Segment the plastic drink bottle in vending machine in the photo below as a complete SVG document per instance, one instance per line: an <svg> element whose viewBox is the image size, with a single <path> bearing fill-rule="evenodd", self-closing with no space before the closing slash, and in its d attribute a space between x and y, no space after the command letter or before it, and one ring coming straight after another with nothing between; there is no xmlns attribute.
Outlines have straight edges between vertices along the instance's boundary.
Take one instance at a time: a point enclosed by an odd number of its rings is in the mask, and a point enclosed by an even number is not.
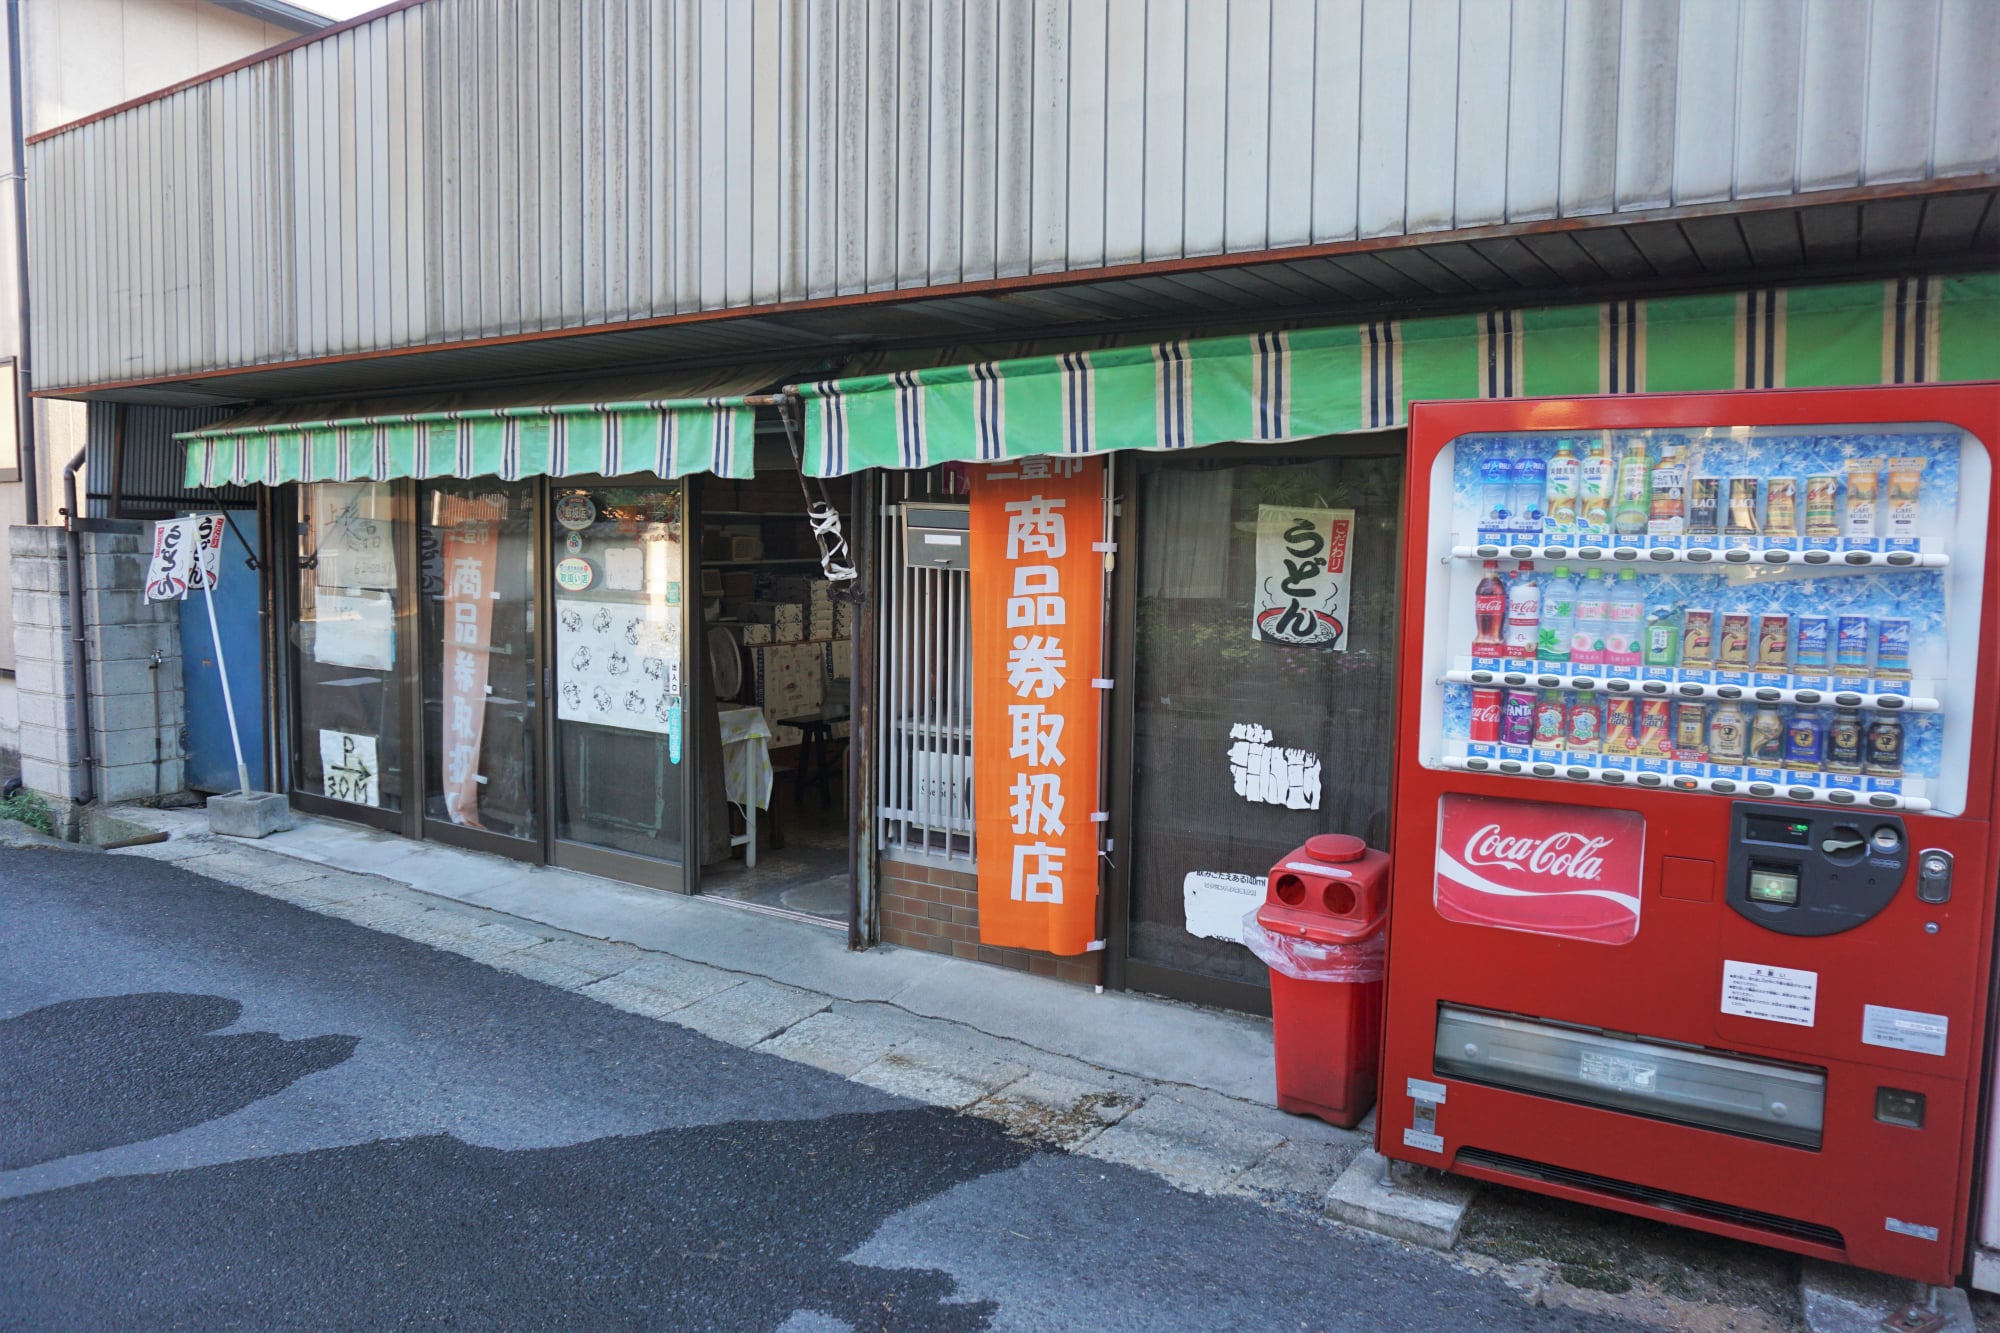
<svg viewBox="0 0 2000 1333"><path fill-rule="evenodd" d="M1593 534L1604 534L1610 531L1611 505L1615 468L1605 441L1600 438L1592 441L1579 469L1579 530Z"/></svg>
<svg viewBox="0 0 2000 1333"><path fill-rule="evenodd" d="M1651 517L1651 481L1647 442L1643 437L1633 437L1625 443L1623 456L1618 460L1614 486L1615 504L1612 517L1613 530L1620 536L1640 536L1646 534Z"/></svg>
<svg viewBox="0 0 2000 1333"><path fill-rule="evenodd" d="M1547 481L1547 462L1537 453L1524 453L1513 461L1512 472L1511 526L1521 532L1541 533L1543 526Z"/></svg>
<svg viewBox="0 0 2000 1333"><path fill-rule="evenodd" d="M1575 601L1575 624L1571 639L1570 660L1575 665L1599 665L1605 661L1605 646L1609 631L1607 598L1608 590L1600 569L1588 569Z"/></svg>
<svg viewBox="0 0 2000 1333"><path fill-rule="evenodd" d="M1557 565L1553 572L1553 576L1542 590L1541 611L1536 654L1540 660L1552 663L1566 663L1569 659L1574 626L1576 586L1566 565Z"/></svg>
<svg viewBox="0 0 2000 1333"><path fill-rule="evenodd" d="M1645 610L1640 586L1635 569L1621 569L1608 598L1608 627L1604 660L1606 665L1623 668L1634 668L1642 665L1642 640Z"/></svg>
<svg viewBox="0 0 2000 1333"><path fill-rule="evenodd" d="M1521 562L1508 584L1506 623L1503 636L1506 656L1511 659L1532 659L1537 657L1542 595L1541 587L1534 575L1532 562Z"/></svg>
<svg viewBox="0 0 2000 1333"><path fill-rule="evenodd" d="M1545 511L1549 526L1554 532L1574 532L1578 525L1580 464L1568 440L1561 440L1547 466L1547 502Z"/></svg>
<svg viewBox="0 0 2000 1333"><path fill-rule="evenodd" d="M1483 574L1474 591L1476 630L1472 646L1472 655L1480 657L1498 657L1503 650L1503 635L1508 601L1506 587L1499 575L1496 561L1488 560L1483 563Z"/></svg>
<svg viewBox="0 0 2000 1333"><path fill-rule="evenodd" d="M1503 529L1508 527L1512 500L1512 461L1506 455L1496 452L1487 456L1481 463L1480 470L1482 499L1480 525L1481 529Z"/></svg>

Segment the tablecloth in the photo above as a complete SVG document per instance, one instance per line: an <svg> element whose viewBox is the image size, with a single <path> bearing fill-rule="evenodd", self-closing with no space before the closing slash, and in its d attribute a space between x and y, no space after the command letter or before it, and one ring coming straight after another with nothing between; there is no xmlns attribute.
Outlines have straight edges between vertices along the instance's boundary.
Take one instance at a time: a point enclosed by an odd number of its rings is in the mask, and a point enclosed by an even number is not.
<svg viewBox="0 0 2000 1333"><path fill-rule="evenodd" d="M719 709L718 717L727 800L739 806L747 806L753 798L757 808L768 809L773 782L773 771L769 754L772 731L763 711L756 707L734 707Z"/></svg>

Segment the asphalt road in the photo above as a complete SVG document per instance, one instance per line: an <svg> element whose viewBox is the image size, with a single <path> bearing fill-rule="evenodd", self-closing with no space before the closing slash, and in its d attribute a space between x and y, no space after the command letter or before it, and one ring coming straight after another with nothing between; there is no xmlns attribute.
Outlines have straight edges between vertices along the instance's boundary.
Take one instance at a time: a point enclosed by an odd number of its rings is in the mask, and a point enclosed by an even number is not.
<svg viewBox="0 0 2000 1333"><path fill-rule="evenodd" d="M1140 1172L1018 1144L990 1123L908 1103L835 1077L191 875L169 864L83 852L0 849L0 1329L501 1327L806 1329L1602 1329L1605 1320L1529 1307L1503 1285L1427 1253L1290 1218L1243 1201L1185 1195Z"/></svg>

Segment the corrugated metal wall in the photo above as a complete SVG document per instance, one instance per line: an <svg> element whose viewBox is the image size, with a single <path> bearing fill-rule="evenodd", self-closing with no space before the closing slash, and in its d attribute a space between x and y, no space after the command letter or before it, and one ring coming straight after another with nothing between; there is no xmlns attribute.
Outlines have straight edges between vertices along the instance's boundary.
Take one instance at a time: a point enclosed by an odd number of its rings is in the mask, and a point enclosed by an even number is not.
<svg viewBox="0 0 2000 1333"><path fill-rule="evenodd" d="M1967 0L431 0L31 147L38 385L58 388L842 294L1991 172L2000 166L2000 3Z"/></svg>
<svg viewBox="0 0 2000 1333"><path fill-rule="evenodd" d="M125 408L124 462L120 479L126 517L159 517L194 509L255 508L257 487L223 487L195 490L184 485L186 448L174 434L206 427L234 415L236 409L188 409L133 405ZM109 517L118 405L95 402L88 404L85 510L90 517Z"/></svg>

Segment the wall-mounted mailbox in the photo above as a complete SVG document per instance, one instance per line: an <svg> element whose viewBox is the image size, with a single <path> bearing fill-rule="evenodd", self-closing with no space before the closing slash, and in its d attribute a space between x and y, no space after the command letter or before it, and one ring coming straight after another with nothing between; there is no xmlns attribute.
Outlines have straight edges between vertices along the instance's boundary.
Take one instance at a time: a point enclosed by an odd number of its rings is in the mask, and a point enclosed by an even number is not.
<svg viewBox="0 0 2000 1333"><path fill-rule="evenodd" d="M964 504L914 502L903 505L904 538L907 562L915 567L969 571L970 558L969 506Z"/></svg>

